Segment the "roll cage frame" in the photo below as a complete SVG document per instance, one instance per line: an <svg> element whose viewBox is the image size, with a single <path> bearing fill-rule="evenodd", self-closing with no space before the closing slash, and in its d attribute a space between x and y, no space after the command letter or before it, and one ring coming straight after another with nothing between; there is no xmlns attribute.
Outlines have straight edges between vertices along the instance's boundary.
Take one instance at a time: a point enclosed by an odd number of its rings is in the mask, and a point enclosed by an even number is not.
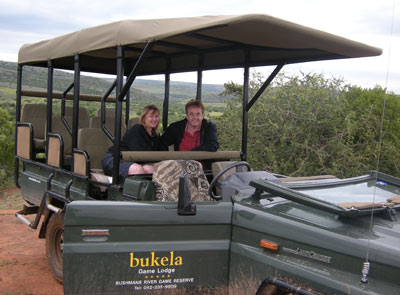
<svg viewBox="0 0 400 295"><path fill-rule="evenodd" d="M112 186L120 188L119 164L121 160L120 154L121 127L123 103L125 103L125 123L129 120L130 88L137 76L152 74L164 74L165 78L164 100L162 110L162 120L164 131L168 124L168 112L170 92L170 74L191 71L197 71L197 84L196 99L202 101L202 78L204 70L239 68L243 68L242 119L241 160L247 160L248 115L249 111L276 76L286 64L311 61L379 55L382 50L349 40L284 21L265 15L246 15L244 16L217 17L206 26L202 23L196 28L189 22L197 22L196 18L188 19L190 26L180 34L173 30L166 36L162 34L146 41L128 40L132 44L118 45L90 51L88 55L84 52L65 57L61 56L46 61L37 59L35 55L37 48L32 51L34 57L27 62L21 51L27 48L22 47L20 51L21 60L18 65L16 100L16 129L21 117L21 107L22 95L47 97L47 133L52 133L52 107L54 98L62 98L61 120L72 135L72 151L77 148L79 108L80 100L93 100L101 102L101 128L115 145L112 181ZM80 95L81 67L85 70L90 69L94 72L108 74L114 65L116 78L104 96ZM24 65L48 67L47 92L38 93L22 90L22 74ZM253 28L259 31L267 28L278 30L273 36L280 39L279 30L287 30L288 34L282 42L282 46L271 47L268 39L264 45L257 44L253 35L246 44L246 32L253 32ZM275 66L275 68L254 96L249 99L249 83L250 69L254 66ZM71 57L73 57L74 82L61 94L53 92L53 69L72 69ZM114 137L105 125L105 102L115 101L115 118ZM72 99L73 108L72 127L69 126L64 117L66 99ZM289 38L298 34L310 35L310 44L303 44L300 48L297 41ZM225 38L224 32L229 35L242 25L244 31L235 41ZM102 50L108 55L108 50L117 53L113 60L101 59ZM208 43L197 48L190 43L186 44L184 38ZM15 182L18 186L19 157L15 156ZM233 54L219 63L216 59L229 53ZM181 56L186 57L190 61L177 62ZM108 97L115 88L116 99ZM329 45L339 43L337 48L330 49ZM98 60L93 57L91 51L100 56ZM92 62L103 62L107 65L102 66ZM212 34L219 34L223 37L216 37ZM63 40L69 41L69 34ZM136 54L137 58L133 57L132 53ZM73 95L68 93L73 89ZM197 62L193 61L197 55ZM164 52L158 49L165 48ZM147 67L142 66L149 62Z"/></svg>
<svg viewBox="0 0 400 295"><path fill-rule="evenodd" d="M124 84L123 49L122 45L117 47L117 77L107 91L104 96L83 96L81 100L97 100L101 99L101 128L114 144L113 185L117 187L120 181L119 170L119 164L121 160L120 153L121 130L122 114L122 105L125 101L125 118L126 124L129 117L129 111L130 99L129 90L139 73L141 66L151 50L153 46L153 42L148 42L140 55L140 56L129 75ZM80 78L81 72L79 62L79 56L77 53L74 58L74 82L63 92L62 98L61 117L67 129L69 129L72 136L72 149L77 148L78 123L79 114L80 90ZM270 84L283 67L285 63L282 63L277 66L254 96L249 100L249 86L250 66L246 65L244 68L242 108L243 122L242 120L241 160L246 161L247 157L248 112L264 91ZM51 133L52 127L52 108L54 96L58 98L53 92L53 79L54 67L52 61L48 61L47 106L47 127L48 133ZM22 91L22 79L23 65L18 65L17 86L16 121L20 123L21 112L22 96L39 96L46 97L44 92ZM116 93L116 98L108 100L115 102L115 119L116 123L113 137L105 125L105 102L115 87ZM165 130L168 125L168 119L170 80L171 72L165 73L165 88L162 112L162 117L163 129ZM65 101L67 98L67 93L72 89L74 90L72 95L73 105L73 120L72 128L68 128L69 126L65 118ZM199 69L197 72L197 83L196 100L201 101L202 76L203 70ZM19 159L15 158L15 182L18 186Z"/></svg>

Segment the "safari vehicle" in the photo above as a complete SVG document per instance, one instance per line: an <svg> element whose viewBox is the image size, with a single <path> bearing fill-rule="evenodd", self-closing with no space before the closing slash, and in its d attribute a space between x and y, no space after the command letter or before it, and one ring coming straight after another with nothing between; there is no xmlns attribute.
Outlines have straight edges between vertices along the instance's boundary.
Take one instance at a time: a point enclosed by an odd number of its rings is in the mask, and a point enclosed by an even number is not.
<svg viewBox="0 0 400 295"><path fill-rule="evenodd" d="M56 279L63 282L65 294L143 294L147 293L176 294L198 293L233 294L289 294L398 294L400 289L400 224L395 215L400 205L400 179L374 171L367 175L349 179L340 179L328 175L294 178L255 170L246 162L247 150L248 115L260 95L285 65L294 63L381 55L380 49L265 15L244 15L145 20L127 20L86 29L49 40L23 46L19 51L16 120L15 179L27 204L16 216L32 228L39 228L39 238L46 238L46 248L50 266ZM170 74L193 71L198 72L197 99L201 100L202 71L229 68L244 68L242 144L240 151L194 152L121 152L119 146L122 133L129 123L130 103L129 90L137 76L165 74L165 96L162 115L163 129L168 125ZM209 200L193 201L196 192L187 173L177 174L174 181L178 188L173 202L162 202L157 199L154 175L119 176L118 163L129 160L146 162L212 160L212 169L201 171L209 181ZM116 75L109 90L102 97L80 93L81 71ZM48 68L47 92L23 90L23 68L28 65ZM249 98L249 68L258 66L276 66L254 98ZM53 91L53 69L74 71L74 81L62 94ZM102 174L100 161L110 144L115 144L114 169L111 177ZM88 123L87 111L79 105L84 100L100 103L96 126ZM23 104L26 96L45 97L46 105ZM61 102L61 115L55 115L52 105ZM110 115L105 105L111 102L116 105ZM32 222L27 218L29 214L36 216ZM65 107L69 100L73 108ZM115 89L115 97L109 97Z"/></svg>

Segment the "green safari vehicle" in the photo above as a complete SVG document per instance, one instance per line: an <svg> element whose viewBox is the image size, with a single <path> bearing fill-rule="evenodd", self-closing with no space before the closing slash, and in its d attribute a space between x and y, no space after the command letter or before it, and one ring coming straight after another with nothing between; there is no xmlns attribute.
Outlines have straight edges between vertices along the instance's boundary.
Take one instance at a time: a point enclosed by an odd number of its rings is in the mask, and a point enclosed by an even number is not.
<svg viewBox="0 0 400 295"><path fill-rule="evenodd" d="M89 28L52 39L25 45L19 51L16 114L15 181L20 188L27 205L15 215L19 220L38 231L39 238L46 238L46 248L50 266L56 279L63 283L64 294L380 294L400 294L400 224L396 217L400 204L400 179L375 171L363 176L347 179L326 175L293 178L262 171L254 171L247 161L247 126L249 111L284 65L305 62L381 55L380 49L265 15L242 15L143 20L126 20ZM244 68L242 143L241 151L193 152L121 152L119 144L124 131L131 125L129 90L137 76L165 74L165 95L162 113L163 129L168 125L170 74L194 71L198 74L197 99L201 100L202 71L230 68ZM160 188L172 194L170 188L150 174L121 177L118 170L120 161L190 163L194 160L212 162L211 167L194 176L178 172L173 181L177 188L173 202L161 202L157 195ZM106 93L102 96L80 93L81 72L87 72L114 75L115 79ZM22 89L24 65L48 68L48 84L45 92ZM274 70L254 97L249 97L249 68L258 66L275 66ZM74 81L61 93L53 91L54 69L74 71ZM111 144L115 145L113 176L105 176L101 168L101 159ZM207 178L208 192L207 199L196 201L193 184L199 176ZM85 100L99 105L98 116L90 118L86 109L79 104ZM45 97L46 104L24 103L24 97ZM61 107L60 115L53 110L57 101ZM32 222L25 217L30 214L36 216ZM111 103L115 104L111 111L105 107Z"/></svg>

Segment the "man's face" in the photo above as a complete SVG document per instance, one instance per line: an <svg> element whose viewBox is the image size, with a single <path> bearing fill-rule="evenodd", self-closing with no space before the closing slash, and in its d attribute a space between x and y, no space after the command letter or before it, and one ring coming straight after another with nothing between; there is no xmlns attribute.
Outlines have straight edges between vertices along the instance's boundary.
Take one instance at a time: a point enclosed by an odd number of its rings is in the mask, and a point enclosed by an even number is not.
<svg viewBox="0 0 400 295"><path fill-rule="evenodd" d="M192 129L196 129L200 127L202 122L203 116L202 108L200 107L192 106L187 109L187 112L186 117L190 128Z"/></svg>

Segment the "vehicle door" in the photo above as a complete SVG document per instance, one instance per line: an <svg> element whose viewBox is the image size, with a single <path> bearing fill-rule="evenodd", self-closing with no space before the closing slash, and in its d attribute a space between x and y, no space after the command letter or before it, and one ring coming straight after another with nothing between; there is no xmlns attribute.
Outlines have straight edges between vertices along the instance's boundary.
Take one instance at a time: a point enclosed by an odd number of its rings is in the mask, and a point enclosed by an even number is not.
<svg viewBox="0 0 400 295"><path fill-rule="evenodd" d="M147 291L189 288L224 288L228 282L228 270L231 230L232 202L207 202L197 203L196 215L177 215L177 203L130 201L75 201L67 205L64 225L63 258L64 294L130 294L136 291L141 294Z"/></svg>

